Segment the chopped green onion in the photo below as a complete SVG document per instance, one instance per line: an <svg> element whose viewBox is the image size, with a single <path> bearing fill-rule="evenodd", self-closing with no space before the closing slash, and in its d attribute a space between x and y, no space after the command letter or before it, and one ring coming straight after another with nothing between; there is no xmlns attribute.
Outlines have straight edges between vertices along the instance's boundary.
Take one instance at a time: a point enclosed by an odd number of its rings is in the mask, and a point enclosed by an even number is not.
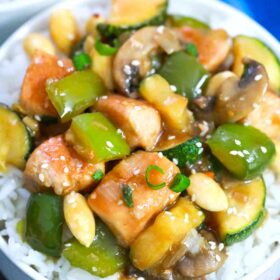
<svg viewBox="0 0 280 280"><path fill-rule="evenodd" d="M133 192L132 188L128 185L122 185L122 192L123 200L128 207L131 208L133 207L133 198L132 196Z"/></svg>
<svg viewBox="0 0 280 280"><path fill-rule="evenodd" d="M100 39L96 39L95 46L95 48L99 54L105 56L109 56L113 55L117 52L118 48L117 46L111 46L108 44L101 42L101 40Z"/></svg>
<svg viewBox="0 0 280 280"><path fill-rule="evenodd" d="M197 58L198 56L198 50L196 46L192 43L188 43L185 48L185 50L187 53L188 54L192 56Z"/></svg>
<svg viewBox="0 0 280 280"><path fill-rule="evenodd" d="M85 69L89 67L91 64L91 59L89 55L84 52L79 52L74 55L72 59L76 70L80 71Z"/></svg>
<svg viewBox="0 0 280 280"><path fill-rule="evenodd" d="M152 184L149 179L149 174L152 170L156 170L157 171L161 174L164 174L164 172L159 166L155 165L150 165L146 170L145 176L147 185L151 188L155 190L161 189L161 188L165 187L166 183L164 182L161 183L156 185Z"/></svg>
<svg viewBox="0 0 280 280"><path fill-rule="evenodd" d="M177 173L170 187L171 190L175 192L182 192L188 188L190 184L190 179L181 173Z"/></svg>
<svg viewBox="0 0 280 280"><path fill-rule="evenodd" d="M102 170L98 169L92 176L92 177L94 180L95 181L100 181L104 176L104 174Z"/></svg>

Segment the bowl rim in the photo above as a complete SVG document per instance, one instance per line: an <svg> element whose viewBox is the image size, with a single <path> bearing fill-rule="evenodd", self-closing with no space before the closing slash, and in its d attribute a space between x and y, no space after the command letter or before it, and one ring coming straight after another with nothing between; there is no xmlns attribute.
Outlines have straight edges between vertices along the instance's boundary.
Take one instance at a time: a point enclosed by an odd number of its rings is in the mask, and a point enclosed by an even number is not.
<svg viewBox="0 0 280 280"><path fill-rule="evenodd" d="M102 0L82 0L78 1L68 0L54 5L33 17L21 26L4 41L0 48L0 62L4 59L9 50L18 40L23 38L27 34L31 32L41 22L48 19L50 12L58 8L67 7L72 9L76 6L80 6L84 3L102 3ZM207 6L213 8L222 14L229 14L232 16L240 17L255 27L255 30L262 34L262 38L264 38L267 44L271 47L278 57L280 57L280 44L277 39L258 23L245 14L231 6L225 3L218 1L192 0L181 0L190 5L195 2L196 5L200 5L207 9ZM7 257L7 258L23 271L28 276L35 280L48 280L38 272L26 264L22 262L14 260L8 251L6 242L2 236L0 236L0 249ZM243 277L243 280L252 280L256 279L271 268L280 258L280 246L278 246L272 253L270 257L265 260L265 262L247 275ZM0 8L0 12L6 8L8 12L8 4L14 9L18 9L19 0L12 2L14 3L6 3ZM21 1L21 8L27 6L31 3L45 2L45 0L31 0L29 1Z"/></svg>

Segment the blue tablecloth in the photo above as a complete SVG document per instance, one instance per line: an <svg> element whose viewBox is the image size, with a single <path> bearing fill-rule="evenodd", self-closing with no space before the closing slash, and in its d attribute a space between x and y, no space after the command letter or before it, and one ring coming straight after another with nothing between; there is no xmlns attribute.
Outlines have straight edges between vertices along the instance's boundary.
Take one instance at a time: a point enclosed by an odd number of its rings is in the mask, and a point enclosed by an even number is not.
<svg viewBox="0 0 280 280"><path fill-rule="evenodd" d="M231 5L237 8L256 20L259 23L263 26L269 31L280 41L280 0L222 0L222 1Z"/></svg>

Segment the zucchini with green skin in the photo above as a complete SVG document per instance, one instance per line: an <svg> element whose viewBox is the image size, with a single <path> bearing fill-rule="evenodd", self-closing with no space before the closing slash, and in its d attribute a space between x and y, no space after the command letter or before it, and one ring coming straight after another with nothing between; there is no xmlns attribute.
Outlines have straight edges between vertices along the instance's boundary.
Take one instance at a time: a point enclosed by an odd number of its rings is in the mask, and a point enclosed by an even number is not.
<svg viewBox="0 0 280 280"><path fill-rule="evenodd" d="M136 30L146 26L155 26L163 24L165 21L167 16L167 12L168 0L119 0L117 1L113 1L110 17L108 23L101 23L96 26L98 30L101 35L107 38L115 38L127 31Z"/></svg>
<svg viewBox="0 0 280 280"><path fill-rule="evenodd" d="M11 164L19 168L24 168L26 160L30 153L33 145L31 136L27 128L18 115L7 107L0 105L0 144L1 142L0 151L0 171L6 171L6 164Z"/></svg>
<svg viewBox="0 0 280 280"><path fill-rule="evenodd" d="M177 15L169 15L168 17L168 21L169 21L172 27L179 27L188 26L192 28L196 28L209 30L210 29L209 25L195 18L187 16Z"/></svg>
<svg viewBox="0 0 280 280"><path fill-rule="evenodd" d="M242 62L243 58L248 57L259 62L264 65L268 74L270 81L270 86L275 90L280 90L280 60L272 50L271 48L267 46L264 42L256 38L243 35L239 35L234 39L233 43L233 47L234 61L233 70L236 74L241 76L243 72L243 67L244 67Z"/></svg>
<svg viewBox="0 0 280 280"><path fill-rule="evenodd" d="M175 147L164 151L162 151L163 155L167 157L170 160L176 159L179 161L178 162L177 166L182 169L183 168L185 168L187 164L191 165L195 163L201 158L203 150L201 138L199 137L195 137Z"/></svg>
<svg viewBox="0 0 280 280"><path fill-rule="evenodd" d="M226 211L215 213L213 214L215 219L218 232L222 241L227 245L232 245L232 244L243 240L250 236L253 232L262 222L265 216L265 209L264 207L266 195L266 187L262 178L259 177L249 182L242 182L232 186L224 190L228 198L229 207Z"/></svg>

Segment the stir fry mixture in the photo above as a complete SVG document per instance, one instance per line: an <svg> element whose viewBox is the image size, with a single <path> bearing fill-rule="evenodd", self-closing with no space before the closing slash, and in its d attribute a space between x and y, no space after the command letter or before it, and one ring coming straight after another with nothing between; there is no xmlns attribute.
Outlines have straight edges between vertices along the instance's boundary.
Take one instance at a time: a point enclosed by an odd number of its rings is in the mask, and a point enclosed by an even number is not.
<svg viewBox="0 0 280 280"><path fill-rule="evenodd" d="M55 258L63 256L73 265L103 278L118 272L126 280L141 277L148 279L188 279L202 277L219 269L226 260L226 248L249 237L265 220L267 214L265 209L266 187L261 175L268 167L279 173L280 99L278 93L280 86L280 64L273 51L257 38L240 35L232 39L224 29L212 29L205 23L193 18L177 15L167 15L167 0L114 0L109 19L95 13L89 18L83 31L78 28L77 21L70 10L57 10L50 16L49 27L50 39L38 33L29 34L23 41L23 47L31 59L21 89L19 101L10 108L0 104L0 168L3 173L11 164L25 171L25 185L32 193L27 206L26 219L20 222L24 240L34 249ZM63 234L66 228L72 234Z"/></svg>

